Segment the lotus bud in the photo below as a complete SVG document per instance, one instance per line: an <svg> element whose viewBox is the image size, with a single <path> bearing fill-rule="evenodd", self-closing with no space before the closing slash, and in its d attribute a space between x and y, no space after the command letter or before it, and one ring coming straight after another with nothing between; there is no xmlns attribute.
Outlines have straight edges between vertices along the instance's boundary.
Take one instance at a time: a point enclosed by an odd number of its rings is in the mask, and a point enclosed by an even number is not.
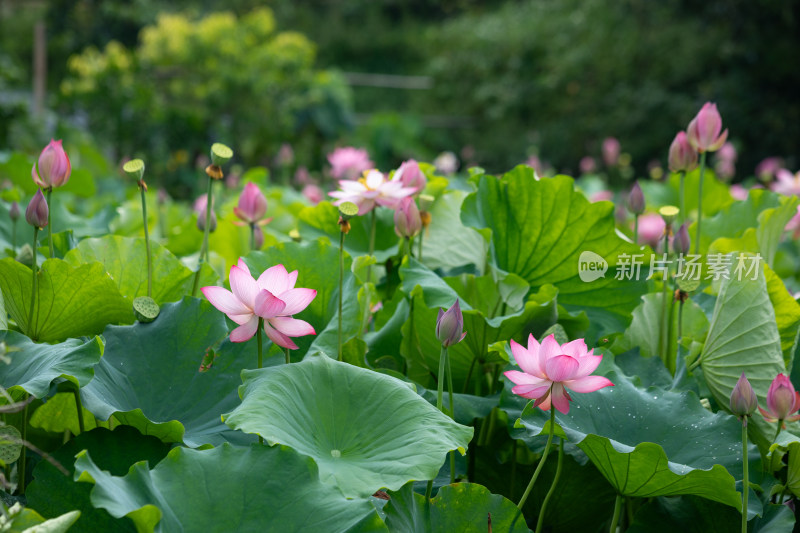
<svg viewBox="0 0 800 533"><path fill-rule="evenodd" d="M15 221L19 219L21 213L20 210L19 205L15 200L11 205L9 211L9 216L12 221Z"/></svg>
<svg viewBox="0 0 800 533"><path fill-rule="evenodd" d="M446 348L459 342L466 336L466 332L462 333L463 327L463 316L457 299L451 308L446 311L440 309L438 314L436 328L436 337L442 344Z"/></svg>
<svg viewBox="0 0 800 533"><path fill-rule="evenodd" d="M419 193L425 189L427 182L426 177L420 169L418 163L413 158L401 164L394 177L400 179L404 187L412 187L416 189L415 193Z"/></svg>
<svg viewBox="0 0 800 533"><path fill-rule="evenodd" d="M294 153L292 148L289 143L283 143L280 147L277 156L276 161L278 165L283 166L287 166L291 165L294 161Z"/></svg>
<svg viewBox="0 0 800 533"><path fill-rule="evenodd" d="M673 248L676 253L685 255L689 253L691 242L686 222L680 226L680 227L676 233L673 242Z"/></svg>
<svg viewBox="0 0 800 533"><path fill-rule="evenodd" d="M247 183L239 198L238 205L234 209L234 214L243 221L249 224L255 223L262 219L267 209L267 199L261 191L258 186L251 182Z"/></svg>
<svg viewBox="0 0 800 533"><path fill-rule="evenodd" d="M628 196L628 206L630 211L635 215L640 215L644 212L646 205L643 192L637 180L634 184Z"/></svg>
<svg viewBox="0 0 800 533"><path fill-rule="evenodd" d="M800 406L800 402L797 398L798 394L790 380L785 374L779 373L770 385L767 396L767 406L769 411L779 420L785 420Z"/></svg>
<svg viewBox="0 0 800 533"><path fill-rule="evenodd" d="M205 232L206 215L207 203L203 205L201 210L197 211L197 227L201 232ZM217 218L215 212L212 210L210 214L209 233L213 233L216 229L217 225Z"/></svg>
<svg viewBox="0 0 800 533"><path fill-rule="evenodd" d="M49 209L45 198L40 188L36 193L27 207L25 217L28 224L41 229L48 225Z"/></svg>
<svg viewBox="0 0 800 533"><path fill-rule="evenodd" d="M730 398L730 409L732 413L741 418L752 415L758 406L758 401L756 395L751 386L743 372L733 389Z"/></svg>
<svg viewBox="0 0 800 533"><path fill-rule="evenodd" d="M395 230L396 234L400 237L410 238L418 234L421 229L422 225L420 213L413 198L409 197L404 197L394 213Z"/></svg>
<svg viewBox="0 0 800 533"><path fill-rule="evenodd" d="M672 172L689 172L695 169L698 163L698 153L690 143L686 134L684 131L679 131L676 135L669 149L668 163L669 167Z"/></svg>
<svg viewBox="0 0 800 533"><path fill-rule="evenodd" d="M607 137L602 144L602 154L604 162L608 167L615 166L619 160L621 149L620 143L615 137Z"/></svg>
<svg viewBox="0 0 800 533"><path fill-rule="evenodd" d="M67 155L62 146L62 140L57 141L51 140L49 144L42 150L38 160L38 169L35 163L32 169L32 180L40 187L46 189L53 187L59 187L67 183L71 172L71 164Z"/></svg>
<svg viewBox="0 0 800 533"><path fill-rule="evenodd" d="M715 103L707 102L690 123L687 129L687 134L689 142L699 153L718 151L726 141L728 133L727 129L721 133L722 127L722 120Z"/></svg>

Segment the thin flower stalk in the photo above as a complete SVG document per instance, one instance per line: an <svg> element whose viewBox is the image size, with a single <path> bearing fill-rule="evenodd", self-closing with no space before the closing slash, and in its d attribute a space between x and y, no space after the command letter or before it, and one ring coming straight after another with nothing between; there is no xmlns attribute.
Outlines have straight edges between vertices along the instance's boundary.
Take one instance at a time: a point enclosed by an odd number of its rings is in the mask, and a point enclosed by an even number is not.
<svg viewBox="0 0 800 533"><path fill-rule="evenodd" d="M701 227L703 216L702 205L704 176L706 165L706 159L707 153L703 151L700 155L699 185L698 194L698 204L697 225L695 239L694 254L699 254L701 231Z"/></svg>
<svg viewBox="0 0 800 533"><path fill-rule="evenodd" d="M549 502L555 492L562 470L564 451L564 439L559 439L559 444L557 464L556 471L551 485L539 511L539 516L535 532L537 533L541 533L546 510Z"/></svg>
<svg viewBox="0 0 800 533"><path fill-rule="evenodd" d="M554 435L555 429L555 407L551 405L550 412L550 416L548 438L542 456L526 489L517 505L519 514L521 513L525 503L531 492L548 456Z"/></svg>

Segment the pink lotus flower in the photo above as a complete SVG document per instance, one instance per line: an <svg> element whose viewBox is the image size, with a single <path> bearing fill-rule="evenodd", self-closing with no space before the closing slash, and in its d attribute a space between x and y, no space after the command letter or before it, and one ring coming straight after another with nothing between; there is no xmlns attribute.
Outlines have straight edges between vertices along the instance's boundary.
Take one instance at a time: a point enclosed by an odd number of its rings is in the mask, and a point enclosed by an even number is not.
<svg viewBox="0 0 800 533"><path fill-rule="evenodd" d="M370 159L366 150L352 147L336 148L332 153L328 154L327 158L332 168L330 173L334 178L339 179L351 180L362 174L365 171L374 167L373 163Z"/></svg>
<svg viewBox="0 0 800 533"><path fill-rule="evenodd" d="M399 179L386 180L382 173L374 169L364 173L363 177L356 181L352 180L343 180L339 182L341 190L329 193L331 197L338 198L334 205L349 201L355 203L359 208L358 214L362 215L370 211L377 205L382 205L393 209L397 207L401 199L414 193L415 189L411 187L404 187Z"/></svg>
<svg viewBox="0 0 800 533"><path fill-rule="evenodd" d="M672 172L689 172L695 169L698 163L698 156L697 152L690 143L685 132L679 131L670 146L668 158L668 166Z"/></svg>
<svg viewBox="0 0 800 533"><path fill-rule="evenodd" d="M238 204L234 209L234 214L246 224L264 224L269 221L261 221L267 209L267 200L257 185L251 182L248 182L239 197Z"/></svg>
<svg viewBox="0 0 800 533"><path fill-rule="evenodd" d="M230 337L232 342L244 342L253 337L256 332L259 317L264 319L264 330L268 337L276 344L284 348L297 349L296 345L290 338L315 334L313 327L306 322L292 317L306 308L317 294L316 290L305 288L295 288L298 271L288 273L282 263L264 271L257 280L253 278L245 262L240 258L238 264L231 267L229 279L232 291L216 286L208 286L200 289L212 305L224 313L240 326L232 331Z"/></svg>
<svg viewBox="0 0 800 533"><path fill-rule="evenodd" d="M730 186L729 191L732 197L736 200L743 201L747 199L748 193L748 189L739 184L734 184Z"/></svg>
<svg viewBox="0 0 800 533"><path fill-rule="evenodd" d="M420 213L415 201L412 197L405 197L400 202L394 214L395 230L396 234L401 238L405 237L409 238L415 236L421 229L422 225Z"/></svg>
<svg viewBox="0 0 800 533"><path fill-rule="evenodd" d="M32 179L38 186L45 189L53 187L59 187L67 183L71 172L71 164L67 155L62 146L62 140L56 141L51 139L50 143L42 150L38 160L38 170L36 162L32 168Z"/></svg>
<svg viewBox="0 0 800 533"><path fill-rule="evenodd" d="M660 215L653 213L647 213L639 217L638 230L638 241L648 244L655 249L659 241L663 236L666 225L663 219Z"/></svg>
<svg viewBox="0 0 800 533"><path fill-rule="evenodd" d="M605 164L610 167L615 166L618 162L621 150L620 142L615 137L607 137L602 144L602 154Z"/></svg>
<svg viewBox="0 0 800 533"><path fill-rule="evenodd" d="M797 239L800 235L800 205L799 205L795 214L786 225L784 229L787 231L793 232L793 238Z"/></svg>
<svg viewBox="0 0 800 533"><path fill-rule="evenodd" d="M771 188L773 191L787 196L796 195L800 196L800 171L794 174L792 174L788 169L779 169L776 174L776 182L772 183Z"/></svg>
<svg viewBox="0 0 800 533"><path fill-rule="evenodd" d="M572 399L566 389L581 393L593 392L608 386L614 386L606 377L590 375L601 362L603 356L594 356L593 350L588 350L584 340L580 339L560 345L552 334L545 338L540 345L531 333L526 349L512 339L510 343L512 353L516 362L523 371L511 370L503 374L516 384L512 389L512 393L527 398L536 400L534 406L547 411L553 406L563 414L569 413L569 403Z"/></svg>
<svg viewBox="0 0 800 533"><path fill-rule="evenodd" d="M771 384L767 394L767 411L759 407L760 412L768 422L785 421L793 421L800 420L800 414L789 416L800 409L800 394L795 389L789 378L782 373L779 373Z"/></svg>
<svg viewBox="0 0 800 533"><path fill-rule="evenodd" d="M758 164L755 170L755 174L758 179L765 182L772 180L776 173L782 166L782 162L780 158L776 157L767 157Z"/></svg>
<svg viewBox="0 0 800 533"><path fill-rule="evenodd" d="M707 102L690 123L687 129L688 140L693 147L700 153L707 152L713 152L719 150L726 141L728 133L727 129L721 133L722 127L722 120L715 103Z"/></svg>
<svg viewBox="0 0 800 533"><path fill-rule="evenodd" d="M37 189L37 191L31 200L26 210L25 217L27 223L34 227L43 228L47 226L49 221L49 208L41 189Z"/></svg>
<svg viewBox="0 0 800 533"><path fill-rule="evenodd" d="M603 201L613 201L613 192L608 190L600 190L590 195L589 201L593 203Z"/></svg>
<svg viewBox="0 0 800 533"><path fill-rule="evenodd" d="M302 188L302 193L312 204L316 205L324 199L324 192L319 186L312 184L307 184Z"/></svg>
<svg viewBox="0 0 800 533"><path fill-rule="evenodd" d="M456 344L462 341L468 332L463 332L463 314L460 308L459 300L457 298L455 303L446 311L439 309L435 331L436 336L445 348Z"/></svg>
<svg viewBox="0 0 800 533"><path fill-rule="evenodd" d="M426 188L427 181L425 176L414 159L410 159L402 163L401 165L395 173L392 179L400 179L404 187L410 187L415 189L414 195L421 192Z"/></svg>
<svg viewBox="0 0 800 533"><path fill-rule="evenodd" d="M579 163L579 167L582 174L591 174L595 172L597 168L596 162L594 158L590 156L584 156Z"/></svg>

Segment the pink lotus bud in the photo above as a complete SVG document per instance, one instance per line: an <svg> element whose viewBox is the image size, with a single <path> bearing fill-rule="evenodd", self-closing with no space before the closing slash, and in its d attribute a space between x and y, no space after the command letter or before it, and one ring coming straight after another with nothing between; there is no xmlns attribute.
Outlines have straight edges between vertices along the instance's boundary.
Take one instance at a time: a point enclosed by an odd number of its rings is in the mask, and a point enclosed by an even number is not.
<svg viewBox="0 0 800 533"><path fill-rule="evenodd" d="M249 182L245 187L239 198L238 206L234 208L235 215L243 221L249 224L254 223L262 219L267 209L267 201L265 197L258 187L255 183Z"/></svg>
<svg viewBox="0 0 800 533"><path fill-rule="evenodd" d="M445 312L440 309L438 315L436 327L436 336L445 348L458 343L466 336L466 332L462 333L463 327L463 316L457 299L451 308Z"/></svg>
<svg viewBox="0 0 800 533"><path fill-rule="evenodd" d="M640 215L644 212L646 205L644 196L641 188L637 180L634 184L628 196L627 201L630 211L635 215Z"/></svg>
<svg viewBox="0 0 800 533"><path fill-rule="evenodd" d="M288 166L292 164L294 160L294 153L291 145L287 143L283 143L280 147L277 156L276 161L278 165L283 166Z"/></svg>
<svg viewBox="0 0 800 533"><path fill-rule="evenodd" d="M648 213L639 217L638 232L638 242L642 242L648 244L652 247L655 248L663 236L666 224L660 215L653 213Z"/></svg>
<svg viewBox="0 0 800 533"><path fill-rule="evenodd" d="M331 174L334 178L348 180L354 179L361 175L364 171L374 168L374 163L369 159L369 155L365 149L359 149L352 147L343 147L335 150L327 156L329 162L331 166Z"/></svg>
<svg viewBox="0 0 800 533"><path fill-rule="evenodd" d="M404 187L411 187L416 189L415 194L423 191L427 183L426 177L419 168L418 164L413 158L401 164L394 177L394 179L400 179Z"/></svg>
<svg viewBox="0 0 800 533"><path fill-rule="evenodd" d="M62 140L56 141L51 139L50 143L42 150L38 160L38 170L36 163L32 168L32 177L34 182L40 187L45 189L53 187L59 187L67 183L71 172L71 166L70 161L62 146Z"/></svg>
<svg viewBox="0 0 800 533"><path fill-rule="evenodd" d="M707 102L690 123L687 129L688 140L693 147L700 153L707 152L713 152L719 150L726 141L728 133L727 129L721 133L722 127L722 120L715 103Z"/></svg>
<svg viewBox="0 0 800 533"><path fill-rule="evenodd" d="M690 237L688 231L687 223L683 223L678 230L675 235L673 242L673 248L677 254L688 254L690 249L691 243Z"/></svg>
<svg viewBox="0 0 800 533"><path fill-rule="evenodd" d="M206 219L207 215L206 211L207 207L207 202L203 206L201 210L197 214L197 227L201 232L205 231ZM217 218L215 212L212 210L210 214L209 229L209 233L213 233L216 229L217 225Z"/></svg>
<svg viewBox="0 0 800 533"><path fill-rule="evenodd" d="M669 149L668 166L672 172L689 172L695 169L698 163L698 156L697 152L690 143L686 134L684 131L680 131L676 135Z"/></svg>
<svg viewBox="0 0 800 533"><path fill-rule="evenodd" d="M730 398L730 411L737 416L742 417L750 416L756 409L758 405L758 401L756 395L751 386L743 372L733 389Z"/></svg>
<svg viewBox="0 0 800 533"><path fill-rule="evenodd" d="M40 189L39 188L27 207L25 216L27 223L35 227L42 228L48 226L49 209L45 198Z"/></svg>
<svg viewBox="0 0 800 533"><path fill-rule="evenodd" d="M20 212L19 204L15 201L11 204L9 211L9 216L12 221L15 221L19 219L21 213Z"/></svg>
<svg viewBox="0 0 800 533"><path fill-rule="evenodd" d="M295 182L300 185L305 185L312 184L312 179L310 174L306 167L302 166L296 170L294 178Z"/></svg>
<svg viewBox="0 0 800 533"><path fill-rule="evenodd" d="M405 197L401 201L394 214L395 230L398 236L409 238L414 236L420 231L422 224L419 210L413 198L409 197Z"/></svg>
<svg viewBox="0 0 800 533"><path fill-rule="evenodd" d="M783 165L781 159L777 157L769 157L762 160L757 166L755 170L755 174L758 179L764 182L769 182L774 178L776 173Z"/></svg>
<svg viewBox="0 0 800 533"><path fill-rule="evenodd" d="M585 156L580 160L579 167L582 174L591 174L595 172L597 167L595 159L590 156Z"/></svg>
<svg viewBox="0 0 800 533"><path fill-rule="evenodd" d="M609 167L615 166L618 162L621 150L620 142L615 137L609 137L604 140L602 146L602 153L605 164Z"/></svg>
<svg viewBox="0 0 800 533"><path fill-rule="evenodd" d="M800 393L796 392L794 387L789 378L782 373L779 373L771 384L767 394L767 414L770 416L765 415L768 419L775 420L788 420L797 418L789 416L800 408Z"/></svg>
<svg viewBox="0 0 800 533"><path fill-rule="evenodd" d="M324 191L318 186L313 184L306 184L302 190L302 194L313 204L316 205L324 199L325 195Z"/></svg>

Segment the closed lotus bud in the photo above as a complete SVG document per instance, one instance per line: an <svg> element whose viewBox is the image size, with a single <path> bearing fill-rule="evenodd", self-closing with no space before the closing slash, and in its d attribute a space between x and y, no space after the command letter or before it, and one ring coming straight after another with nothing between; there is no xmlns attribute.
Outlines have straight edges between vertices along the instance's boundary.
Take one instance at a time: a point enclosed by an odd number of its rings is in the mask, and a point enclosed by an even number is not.
<svg viewBox="0 0 800 533"><path fill-rule="evenodd" d="M680 227L676 233L673 242L673 248L676 253L681 254L688 254L690 249L691 243L690 237L688 231L687 224L685 223L680 226Z"/></svg>
<svg viewBox="0 0 800 533"><path fill-rule="evenodd" d="M698 153L690 143L686 134L684 131L679 131L676 135L669 149L668 163L669 167L672 172L689 172L695 169L698 163Z"/></svg>
<svg viewBox="0 0 800 533"><path fill-rule="evenodd" d="M411 159L401 164L401 165L397 171L395 178L399 177L404 187L412 187L416 189L415 194L424 190L427 183L426 177L420 169L418 163L413 159Z"/></svg>
<svg viewBox="0 0 800 533"><path fill-rule="evenodd" d="M14 203L13 201L9 210L9 216L12 221L15 221L19 219L21 213L20 210L19 205L15 200Z"/></svg>
<svg viewBox="0 0 800 533"><path fill-rule="evenodd" d="M206 218L207 214L206 212L207 204L205 204L199 212L198 210L197 227L201 232L205 231ZM217 226L217 218L213 209L210 214L209 227L209 233L213 233Z"/></svg>
<svg viewBox="0 0 800 533"><path fill-rule="evenodd" d="M644 212L646 204L643 192L638 182L635 182L628 196L628 206L631 212L635 215L639 215Z"/></svg>
<svg viewBox="0 0 800 533"><path fill-rule="evenodd" d="M27 223L35 227L42 228L48 226L49 209L45 198L40 189L36 193L27 207L25 216Z"/></svg>
<svg viewBox="0 0 800 533"><path fill-rule="evenodd" d="M404 197L394 213L395 231L398 236L409 238L415 236L421 229L422 225L420 213L413 198L409 197Z"/></svg>
<svg viewBox="0 0 800 533"><path fill-rule="evenodd" d="M261 191L258 186L249 181L240 195L237 207L234 207L234 214L243 221L249 224L255 223L262 219L267 209L267 199Z"/></svg>
<svg viewBox="0 0 800 533"><path fill-rule="evenodd" d="M754 412L758 406L758 401L756 395L743 372L732 391L730 399L730 409L732 413L740 417L750 416Z"/></svg>
<svg viewBox="0 0 800 533"><path fill-rule="evenodd" d="M605 164L610 167L615 166L619 160L621 149L620 143L615 137L607 137L602 144L602 155Z"/></svg>
<svg viewBox="0 0 800 533"><path fill-rule="evenodd" d="M440 309L438 314L436 328L436 336L445 348L458 343L466 336L466 332L462 332L463 328L463 316L457 299L451 308L445 312Z"/></svg>
<svg viewBox="0 0 800 533"><path fill-rule="evenodd" d="M722 131L722 120L715 103L707 102L690 123L687 129L687 135L690 143L699 153L717 151L722 147L727 138L728 130Z"/></svg>
<svg viewBox="0 0 800 533"><path fill-rule="evenodd" d="M780 420L786 420L790 414L797 410L800 405L800 398L789 378L784 373L779 373L770 385L767 396L767 407L774 417Z"/></svg>
<svg viewBox="0 0 800 533"><path fill-rule="evenodd" d="M71 172L71 164L67 155L62 146L62 141L51 140L49 144L43 149L36 164L32 167L32 180L40 187L46 189L53 187L59 187L67 183Z"/></svg>

